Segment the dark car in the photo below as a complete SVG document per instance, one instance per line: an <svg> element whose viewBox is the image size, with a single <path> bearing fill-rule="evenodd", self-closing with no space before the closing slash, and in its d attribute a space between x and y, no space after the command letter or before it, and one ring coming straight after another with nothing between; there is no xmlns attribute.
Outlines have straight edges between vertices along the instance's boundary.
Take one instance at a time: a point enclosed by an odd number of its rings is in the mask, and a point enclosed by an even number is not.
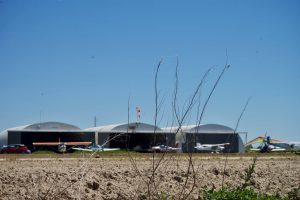
<svg viewBox="0 0 300 200"><path fill-rule="evenodd" d="M22 144L15 144L13 145L9 145L5 147L3 147L0 151L0 153L21 153L28 154L32 152L27 148L28 147Z"/></svg>

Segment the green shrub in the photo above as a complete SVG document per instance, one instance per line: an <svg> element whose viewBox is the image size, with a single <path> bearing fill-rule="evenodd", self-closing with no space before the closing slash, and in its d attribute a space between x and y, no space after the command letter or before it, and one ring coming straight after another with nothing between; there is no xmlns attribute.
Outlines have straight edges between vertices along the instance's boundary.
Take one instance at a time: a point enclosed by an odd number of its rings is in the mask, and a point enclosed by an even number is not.
<svg viewBox="0 0 300 200"><path fill-rule="evenodd" d="M251 179L253 176L255 172L255 168L257 159L257 157L254 157L252 164L245 170L245 173L243 178L244 182L241 187L241 189L244 189L252 184L250 184Z"/></svg>
<svg viewBox="0 0 300 200"><path fill-rule="evenodd" d="M235 188L231 187L225 187L217 191L213 189L206 191L203 192L202 196L200 196L200 199L209 200L280 200L291 199L295 197L300 192L294 191L290 192L288 196L289 197L282 197L278 194L274 195L270 195L254 191L254 190L251 186L251 179L252 179L255 172L257 157L254 157L252 164L246 169L243 178L242 178L244 182L241 186Z"/></svg>
<svg viewBox="0 0 300 200"><path fill-rule="evenodd" d="M300 185L299 187L294 189L290 192L288 194L288 199L291 200L299 200L300 198Z"/></svg>
<svg viewBox="0 0 300 200"><path fill-rule="evenodd" d="M217 191L213 189L206 191L203 192L202 196L200 196L200 199L209 200L285 200L288 198L282 197L278 195L269 195L261 193L256 192L251 188L243 188L245 189L237 188L222 188L224 189L217 190Z"/></svg>

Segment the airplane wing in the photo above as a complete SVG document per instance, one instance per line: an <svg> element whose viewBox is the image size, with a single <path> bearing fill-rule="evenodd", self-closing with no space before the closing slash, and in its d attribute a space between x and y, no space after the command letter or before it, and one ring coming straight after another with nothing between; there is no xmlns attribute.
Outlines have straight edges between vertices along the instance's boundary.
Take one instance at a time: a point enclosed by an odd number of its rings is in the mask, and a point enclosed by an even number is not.
<svg viewBox="0 0 300 200"><path fill-rule="evenodd" d="M63 144L69 146L85 145L89 145L93 142L38 142L34 143L31 143L35 146L57 146L61 144Z"/></svg>
<svg viewBox="0 0 300 200"><path fill-rule="evenodd" d="M90 145L93 143L91 142L64 142L65 145L71 145L75 146L80 145L86 145L84 146Z"/></svg>
<svg viewBox="0 0 300 200"><path fill-rule="evenodd" d="M277 152L288 151L286 149L282 148L274 148L276 149L272 149L271 152Z"/></svg>
<svg viewBox="0 0 300 200"><path fill-rule="evenodd" d="M257 152L262 150L258 148L257 148L251 148L250 151L252 151Z"/></svg>
<svg viewBox="0 0 300 200"><path fill-rule="evenodd" d="M246 144L244 145L245 147L249 146L253 144L260 143L264 143L266 141L266 137L260 136L250 141ZM283 142L283 140L275 139L270 139L270 143L279 143Z"/></svg>
<svg viewBox="0 0 300 200"><path fill-rule="evenodd" d="M72 148L73 150L84 151L92 152L93 150L92 149L82 148Z"/></svg>
<svg viewBox="0 0 300 200"><path fill-rule="evenodd" d="M168 152L174 152L172 153L177 152L181 150L181 148L176 148L170 147L164 150Z"/></svg>
<svg viewBox="0 0 300 200"><path fill-rule="evenodd" d="M119 148L99 148L97 149L93 148L95 149L83 148L72 148L73 150L84 151L90 152L99 151L116 151L121 149Z"/></svg>
<svg viewBox="0 0 300 200"><path fill-rule="evenodd" d="M228 145L231 143L222 143L220 144L202 144L202 146L207 147L215 147Z"/></svg>
<svg viewBox="0 0 300 200"><path fill-rule="evenodd" d="M219 144L214 144L217 146L221 146L230 145L230 143L223 143Z"/></svg>
<svg viewBox="0 0 300 200"><path fill-rule="evenodd" d="M272 149L269 151L274 152L282 152L287 150L283 148L274 148L276 149ZM261 152L262 149L256 148L251 148L250 151L257 152Z"/></svg>
<svg viewBox="0 0 300 200"><path fill-rule="evenodd" d="M281 143L285 141L283 140L276 139L272 139L271 138L270 143L275 143L276 144L277 143Z"/></svg>
<svg viewBox="0 0 300 200"><path fill-rule="evenodd" d="M163 145L161 146L155 146L151 147L152 148L148 150L150 151L161 152L176 152L180 150L181 150L181 148L173 147Z"/></svg>
<svg viewBox="0 0 300 200"><path fill-rule="evenodd" d="M246 147L256 143L263 143L265 141L265 137L260 136L250 141L246 144L244 146Z"/></svg>
<svg viewBox="0 0 300 200"><path fill-rule="evenodd" d="M39 142L35 143L31 143L35 146L57 146L61 144L60 142Z"/></svg>
<svg viewBox="0 0 300 200"><path fill-rule="evenodd" d="M103 148L102 151L115 151L120 150L120 148Z"/></svg>

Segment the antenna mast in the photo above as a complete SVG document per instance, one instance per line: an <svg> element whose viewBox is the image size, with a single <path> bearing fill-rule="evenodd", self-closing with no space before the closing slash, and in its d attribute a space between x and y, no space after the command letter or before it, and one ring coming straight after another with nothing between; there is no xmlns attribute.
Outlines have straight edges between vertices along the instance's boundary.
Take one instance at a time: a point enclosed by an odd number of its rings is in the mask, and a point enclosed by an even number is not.
<svg viewBox="0 0 300 200"><path fill-rule="evenodd" d="M40 93L41 97L41 103L40 107L41 105L40 109L39 118L39 122L41 125L42 121L42 111L43 103L43 99L44 93L42 92Z"/></svg>

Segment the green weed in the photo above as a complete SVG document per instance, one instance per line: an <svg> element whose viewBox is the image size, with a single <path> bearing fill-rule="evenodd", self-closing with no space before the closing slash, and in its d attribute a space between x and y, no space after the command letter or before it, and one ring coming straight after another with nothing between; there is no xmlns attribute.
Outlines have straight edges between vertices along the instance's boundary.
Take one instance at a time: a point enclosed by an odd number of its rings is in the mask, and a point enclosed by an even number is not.
<svg viewBox="0 0 300 200"><path fill-rule="evenodd" d="M255 190L251 188L242 188L244 189L237 187L239 188L224 188L217 191L213 189L206 191L204 191L200 198L200 199L207 200L287 200L290 199L286 197L282 197L278 195L269 195L253 191Z"/></svg>

